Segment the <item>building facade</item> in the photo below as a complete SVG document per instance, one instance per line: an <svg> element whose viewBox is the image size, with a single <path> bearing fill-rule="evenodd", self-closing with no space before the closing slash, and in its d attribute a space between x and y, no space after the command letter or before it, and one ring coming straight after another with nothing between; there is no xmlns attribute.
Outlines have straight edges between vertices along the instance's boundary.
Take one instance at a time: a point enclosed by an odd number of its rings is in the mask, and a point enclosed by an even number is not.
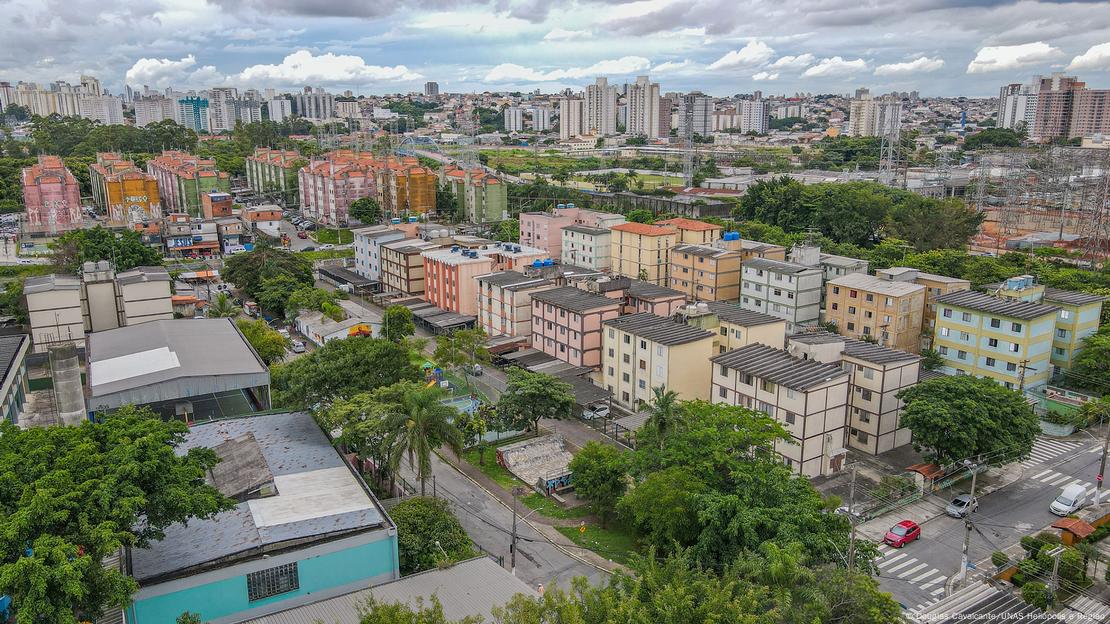
<svg viewBox="0 0 1110 624"><path fill-rule="evenodd" d="M532 293L547 290L557 287L551 280L529 277L517 271L502 271L477 276L477 325L490 336L532 337Z"/></svg>
<svg viewBox="0 0 1110 624"><path fill-rule="evenodd" d="M739 252L706 245L680 244L671 249L669 270L671 287L684 293L691 301L738 301L740 296L741 256Z"/></svg>
<svg viewBox="0 0 1110 624"><path fill-rule="evenodd" d="M542 261L550 257L546 250L509 244L482 245L477 249L468 249L455 245L423 252L425 283L425 300L441 308L464 315L477 316L479 306L477 277L496 271L518 271L538 260Z"/></svg>
<svg viewBox="0 0 1110 624"><path fill-rule="evenodd" d="M578 98L564 98L559 100L559 124L560 140L565 141L587 134L586 123L586 113L585 100Z"/></svg>
<svg viewBox="0 0 1110 624"><path fill-rule="evenodd" d="M284 201L295 200L297 190L298 170L304 164L299 153L294 150L282 150L266 148L256 148L253 154L245 159L247 186L258 193L275 193L274 199L280 198Z"/></svg>
<svg viewBox="0 0 1110 624"><path fill-rule="evenodd" d="M406 238L405 233L400 230L391 228L387 226L372 226L353 230L353 244L355 252L355 260L354 271L362 276L375 281L381 281L381 246L386 243L397 241Z"/></svg>
<svg viewBox="0 0 1110 624"><path fill-rule="evenodd" d="M650 82L649 76L638 76L634 84L629 85L627 94L628 106L628 115L627 132L632 135L641 135L648 138L658 138L660 134L660 93L659 84Z"/></svg>
<svg viewBox="0 0 1110 624"><path fill-rule="evenodd" d="M125 226L135 223L152 222L160 220L163 216L157 180L151 175L141 170L131 160L124 160L119 154L109 153L98 153L96 162L89 166L90 184L94 201L107 218L109 225L116 226Z"/></svg>
<svg viewBox="0 0 1110 624"><path fill-rule="evenodd" d="M653 401L653 388L662 387L677 392L681 400L708 400L710 382L706 375L706 363L713 353L713 334L706 330L649 313L636 313L604 321L603 350L601 384L610 391L614 401L627 409L636 409Z"/></svg>
<svg viewBox="0 0 1110 624"><path fill-rule="evenodd" d="M854 273L832 280L826 283L826 304L824 320L835 323L840 333L847 337L876 340L880 345L915 353L920 350L922 319L925 302L925 286L909 282L888 280L862 273Z"/></svg>
<svg viewBox="0 0 1110 624"><path fill-rule="evenodd" d="M598 136L604 136L616 134L616 120L617 92L615 87L609 85L607 79L599 76L592 85L588 85L586 89L585 109L586 115L585 126L588 133Z"/></svg>
<svg viewBox="0 0 1110 624"><path fill-rule="evenodd" d="M669 256L671 248L677 243L677 228L637 223L623 223L610 228L612 232L610 243L612 253L610 270L615 274L652 283L658 285L667 285L669 281Z"/></svg>
<svg viewBox="0 0 1110 624"><path fill-rule="evenodd" d="M788 262L764 259L753 259L742 262L740 304L742 308L771 315L786 321L787 332L794 333L802 327L816 324L819 320L823 277L821 269Z"/></svg>
<svg viewBox="0 0 1110 624"><path fill-rule="evenodd" d="M601 295L587 292L571 286L532 292L532 330L531 335L532 347L574 366L597 368L602 364L602 323L621 315L620 302Z"/></svg>
<svg viewBox="0 0 1110 624"><path fill-rule="evenodd" d="M82 214L80 196L80 186L75 176L66 167L61 158L55 156L39 155L36 164L22 170L21 179L23 199L27 217L25 228L32 233L55 234L82 227Z"/></svg>
<svg viewBox="0 0 1110 624"><path fill-rule="evenodd" d="M415 238L408 238L380 244L381 258L381 292L398 292L409 295L423 295L425 291L424 259L421 254L425 251L438 247L438 244Z"/></svg>
<svg viewBox="0 0 1110 624"><path fill-rule="evenodd" d="M611 231L607 228L601 228L572 224L562 228L561 238L562 242L561 261L564 264L602 271L610 270L612 260L610 247Z"/></svg>
<svg viewBox="0 0 1110 624"><path fill-rule="evenodd" d="M156 180L164 214L175 212L197 216L201 216L201 194L213 191L230 192L230 179L228 173L219 171L214 160L204 159L181 151L165 151L159 156L147 161L147 172Z"/></svg>

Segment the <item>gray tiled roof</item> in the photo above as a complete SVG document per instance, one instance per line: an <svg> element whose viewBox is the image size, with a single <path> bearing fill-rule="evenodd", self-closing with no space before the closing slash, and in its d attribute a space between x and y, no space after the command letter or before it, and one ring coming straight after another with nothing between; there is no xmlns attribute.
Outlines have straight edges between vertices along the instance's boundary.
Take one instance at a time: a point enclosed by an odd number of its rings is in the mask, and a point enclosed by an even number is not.
<svg viewBox="0 0 1110 624"><path fill-rule="evenodd" d="M603 324L651 341L657 343L670 346L692 342L714 336L712 332L692 326L677 322L671 319L646 312L628 315L605 321Z"/></svg>
<svg viewBox="0 0 1110 624"><path fill-rule="evenodd" d="M170 281L170 275L164 267L156 266L141 266L124 272L118 273L116 277L117 281L121 284L126 284L144 282Z"/></svg>
<svg viewBox="0 0 1110 624"><path fill-rule="evenodd" d="M817 331L794 334L789 337L789 342L797 342L805 344L824 344L840 342L845 343L843 353L848 356L877 364L886 364L895 362L919 360L920 356L904 351L844 336L826 331Z"/></svg>
<svg viewBox="0 0 1110 624"><path fill-rule="evenodd" d="M17 365L16 358L23 344L29 340L29 336L25 334L10 335L0 336L0 384L10 373L14 365Z"/></svg>
<svg viewBox="0 0 1110 624"><path fill-rule="evenodd" d="M746 269L750 268L764 270L777 273L786 274L795 274L810 271L820 271L820 269L799 264L762 258L755 258L743 261L743 268Z"/></svg>
<svg viewBox="0 0 1110 624"><path fill-rule="evenodd" d="M501 287L508 287L517 285L528 284L538 285L552 283L548 280L534 277L530 277L515 271L500 271L481 275L474 278L481 282Z"/></svg>
<svg viewBox="0 0 1110 624"><path fill-rule="evenodd" d="M563 232L568 231L590 235L594 236L606 234L610 233L610 230L606 228L598 228L582 225L574 224L576 225L569 225L562 228Z"/></svg>
<svg viewBox="0 0 1110 624"><path fill-rule="evenodd" d="M1106 297L1083 292L1070 291L1056 288L1046 287L1044 293L1043 301L1050 302L1056 302L1071 305L1081 306L1106 300Z"/></svg>
<svg viewBox="0 0 1110 624"><path fill-rule="evenodd" d="M837 366L799 358L792 356L785 351L759 344L752 344L711 358L712 362L789 388L804 391L828 382L847 378L849 374Z"/></svg>
<svg viewBox="0 0 1110 624"><path fill-rule="evenodd" d="M666 298L685 297L684 293L675 289L638 280L633 279L630 284L627 290L627 294L634 297L651 299L664 297Z"/></svg>
<svg viewBox="0 0 1110 624"><path fill-rule="evenodd" d="M735 303L720 301L706 302L710 310L718 316L721 320L743 326L754 326L775 323L784 323L784 320L764 313L748 310Z"/></svg>
<svg viewBox="0 0 1110 624"><path fill-rule="evenodd" d="M620 301L599 294L593 293L572 286L568 286L539 292L532 294L532 300L546 303L575 312L583 312L600 308L620 305Z"/></svg>
<svg viewBox="0 0 1110 624"><path fill-rule="evenodd" d="M935 300L937 304L954 306L1002 316L1029 320L1042 316L1056 313L1059 309L1054 306L1028 302L1004 299L969 290L960 290L938 296Z"/></svg>
<svg viewBox="0 0 1110 624"><path fill-rule="evenodd" d="M677 245L672 248L672 254L676 252L688 254L695 256L706 257L717 257L730 255L734 255L738 256L740 252L706 245L686 244Z"/></svg>

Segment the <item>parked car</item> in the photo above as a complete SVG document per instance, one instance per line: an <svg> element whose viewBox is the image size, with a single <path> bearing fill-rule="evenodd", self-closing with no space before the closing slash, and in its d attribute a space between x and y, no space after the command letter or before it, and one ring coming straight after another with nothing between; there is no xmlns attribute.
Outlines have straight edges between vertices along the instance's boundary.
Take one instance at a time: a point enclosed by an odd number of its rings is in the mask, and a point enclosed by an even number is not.
<svg viewBox="0 0 1110 624"><path fill-rule="evenodd" d="M277 330L280 335L287 340L290 339L290 334L288 329L282 328L280 328Z"/></svg>
<svg viewBox="0 0 1110 624"><path fill-rule="evenodd" d="M335 245L333 244L326 244L328 243L320 245L319 250L323 251L326 250L331 250L335 249Z"/></svg>
<svg viewBox="0 0 1110 624"><path fill-rule="evenodd" d="M294 340L291 344L290 350L294 353L305 353L306 349L304 342L298 340Z"/></svg>
<svg viewBox="0 0 1110 624"><path fill-rule="evenodd" d="M946 507L946 514L955 518L964 518L969 514L977 510L979 504L977 499L973 499L971 495L966 493L956 496Z"/></svg>
<svg viewBox="0 0 1110 624"><path fill-rule="evenodd" d="M1065 487L1060 494L1050 505L1050 511L1057 516L1067 516L1075 512L1084 507L1088 504L1088 493L1085 487L1079 484L1072 484Z"/></svg>
<svg viewBox="0 0 1110 624"><path fill-rule="evenodd" d="M303 230L301 230L297 232L297 237L300 239L307 239L308 237L308 233Z"/></svg>
<svg viewBox="0 0 1110 624"><path fill-rule="evenodd" d="M315 247L310 245L301 249L301 251L305 251L306 252L311 251L315 251Z"/></svg>
<svg viewBox="0 0 1110 624"><path fill-rule="evenodd" d="M601 404L603 405L597 405L587 406L582 413L582 418L585 420L591 420L599 418L603 419L608 417L610 413L610 407L607 405Z"/></svg>
<svg viewBox="0 0 1110 624"><path fill-rule="evenodd" d="M891 528L884 536L883 542L895 548L900 548L917 539L921 536L921 529L916 523L910 520L902 520Z"/></svg>
<svg viewBox="0 0 1110 624"><path fill-rule="evenodd" d="M484 374L484 370L480 364L472 364L464 367L465 372L473 376L480 376ZM321 247L322 250L325 247Z"/></svg>
<svg viewBox="0 0 1110 624"><path fill-rule="evenodd" d="M835 513L853 518L854 518L857 523L865 521L866 517L858 509L850 511L848 506L841 506L835 509Z"/></svg>

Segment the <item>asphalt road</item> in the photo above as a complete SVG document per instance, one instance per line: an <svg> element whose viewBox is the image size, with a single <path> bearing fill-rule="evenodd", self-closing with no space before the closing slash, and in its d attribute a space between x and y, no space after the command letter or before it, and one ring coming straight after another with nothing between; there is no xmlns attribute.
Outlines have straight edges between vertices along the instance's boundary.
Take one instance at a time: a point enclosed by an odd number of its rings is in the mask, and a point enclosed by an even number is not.
<svg viewBox="0 0 1110 624"><path fill-rule="evenodd" d="M1021 537L1048 525L1058 519L1047 509L1064 486L1079 482L1093 492L1101 454L1101 441L1092 439L1076 439L1060 440L1041 437L1035 443L1033 456L1023 463L1022 478L980 499L980 507L971 517L974 528L969 545L969 561L974 564L989 563L990 554L1018 543ZM963 520L942 515L923 524L921 538L899 550L884 545L879 548L884 555L878 562L880 586L906 607L911 609L943 598L948 577L957 573L960 567L965 531ZM941 511L947 501L935 496L929 498ZM897 512L888 513L892 526L898 521ZM1103 501L1110 497L1104 489ZM964 482L962 492L970 485Z"/></svg>

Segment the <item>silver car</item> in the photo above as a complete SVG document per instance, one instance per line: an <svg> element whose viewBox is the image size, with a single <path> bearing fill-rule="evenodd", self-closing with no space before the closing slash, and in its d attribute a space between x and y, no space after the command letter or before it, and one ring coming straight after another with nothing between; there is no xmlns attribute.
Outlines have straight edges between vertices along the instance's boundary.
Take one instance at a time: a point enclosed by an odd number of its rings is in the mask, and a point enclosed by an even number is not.
<svg viewBox="0 0 1110 624"><path fill-rule="evenodd" d="M968 514L977 510L978 506L978 501L969 494L961 494L956 497L947 505L945 510L947 515L956 518L965 518Z"/></svg>

